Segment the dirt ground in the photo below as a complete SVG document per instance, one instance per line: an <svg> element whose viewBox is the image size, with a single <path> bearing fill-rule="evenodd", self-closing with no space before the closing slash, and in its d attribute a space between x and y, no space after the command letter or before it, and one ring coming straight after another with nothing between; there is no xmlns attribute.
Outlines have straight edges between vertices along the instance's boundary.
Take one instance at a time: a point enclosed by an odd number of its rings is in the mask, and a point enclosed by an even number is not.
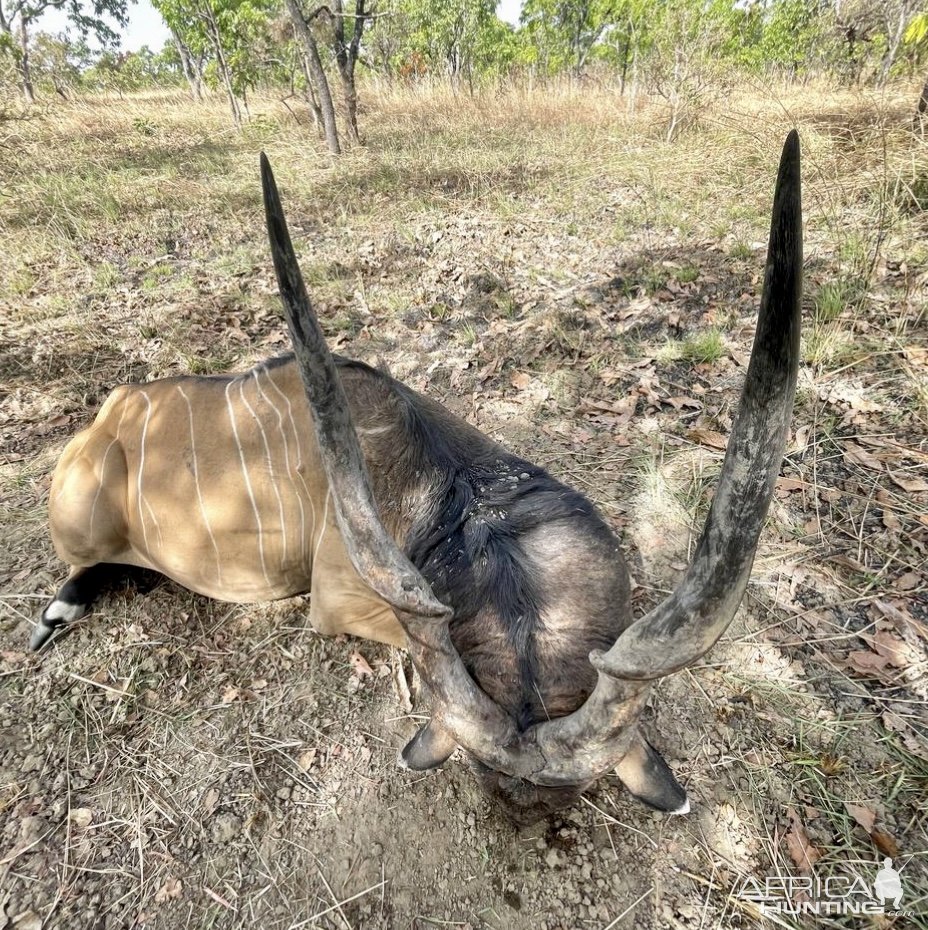
<svg viewBox="0 0 928 930"><path fill-rule="evenodd" d="M179 97L58 104L25 123L0 125L0 637L0 928L526 928L695 928L757 926L762 918L743 881L873 877L886 855L902 870L905 915L777 916L770 927L928 927L928 606L928 336L928 152L908 127L905 88L897 99L815 96L807 89L735 100L671 147L661 141L660 110L644 101L630 114L607 93L451 100L439 95L370 95L366 146L331 165L307 129L267 100L241 136L226 128L220 105L195 112ZM186 371L232 371L287 349L260 213L256 152L266 148L276 168L306 276L332 344L343 354L387 363L393 372L591 496L620 535L635 578L635 611L647 611L679 578L714 486L752 338L776 160L784 133L795 123L803 136L806 228L806 326L794 431L746 600L727 636L701 663L658 686L645 727L691 795L692 814L673 818L647 811L607 777L573 809L531 829L515 830L481 794L460 751L438 770L418 775L397 768L396 753L428 713L403 651L318 635L307 625L308 596L256 607L217 603L157 580L117 591L41 657L26 652L32 623L65 574L49 543L44 502L55 458L116 384Z"/></svg>

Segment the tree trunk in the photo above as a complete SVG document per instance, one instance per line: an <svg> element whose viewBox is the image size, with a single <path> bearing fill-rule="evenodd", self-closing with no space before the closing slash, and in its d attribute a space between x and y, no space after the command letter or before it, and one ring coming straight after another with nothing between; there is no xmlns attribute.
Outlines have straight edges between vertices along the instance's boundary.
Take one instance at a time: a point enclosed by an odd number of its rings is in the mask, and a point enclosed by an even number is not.
<svg viewBox="0 0 928 930"><path fill-rule="evenodd" d="M364 26L367 15L365 11L365 0L355 0L355 12L351 40L346 43L345 39L344 16L342 0L334 0L335 12L334 33L335 55L341 81L346 114L350 136L357 144L361 142L357 121L357 95L355 79L355 68L359 53Z"/></svg>
<svg viewBox="0 0 928 930"><path fill-rule="evenodd" d="M234 123L237 129L242 129L242 114L234 90L231 74L227 61L218 26L211 3L207 2L203 7L209 38L216 54L217 64L225 86Z"/></svg>
<svg viewBox="0 0 928 930"><path fill-rule="evenodd" d="M922 122L928 119L928 79L926 79L921 91L920 97L917 105L916 122Z"/></svg>
<svg viewBox="0 0 928 930"><path fill-rule="evenodd" d="M20 25L20 48L16 63L20 76L21 86L26 104L35 104L35 95L31 75L28 40L28 25L30 21L26 16L22 14Z"/></svg>
<svg viewBox="0 0 928 930"><path fill-rule="evenodd" d="M321 108L317 99L306 55L301 53L300 58L306 84L306 99L312 113L315 128L322 138L324 135L324 123Z"/></svg>
<svg viewBox="0 0 928 930"><path fill-rule="evenodd" d="M327 145L330 152L336 155L341 153L334 108L331 92L320 56L317 44L309 28L307 21L295 0L287 0L287 7L295 28L305 47L308 67L319 99Z"/></svg>
<svg viewBox="0 0 928 930"><path fill-rule="evenodd" d="M620 77L620 95L624 96L626 88L629 63L630 40L626 39L623 44L622 59Z"/></svg>
<svg viewBox="0 0 928 930"><path fill-rule="evenodd" d="M888 80L890 71L901 43L906 23L910 10L910 4L904 0L900 5L899 18L894 32L889 37L889 45L885 54L879 81L879 87L884 87Z"/></svg>
<svg viewBox="0 0 928 930"><path fill-rule="evenodd" d="M201 102L203 98L202 85L198 71L194 66L190 53L186 45L177 33L171 30L172 37L180 58L183 73L188 83L192 99L196 102Z"/></svg>

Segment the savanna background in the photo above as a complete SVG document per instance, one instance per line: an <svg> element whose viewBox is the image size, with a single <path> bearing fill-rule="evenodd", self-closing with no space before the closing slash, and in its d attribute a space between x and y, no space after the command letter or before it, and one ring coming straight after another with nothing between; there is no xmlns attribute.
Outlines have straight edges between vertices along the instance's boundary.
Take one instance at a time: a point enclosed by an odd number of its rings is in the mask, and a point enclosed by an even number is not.
<svg viewBox="0 0 928 930"><path fill-rule="evenodd" d="M767 917L769 927L928 927L926 681L928 501L928 143L925 135L928 13L912 0L615 0L529 0L500 18L492 0L309 4L302 0L157 0L167 42L162 49L119 50L128 12L123 0L0 0L0 927L9 928L656 928L748 927L762 923L757 904L741 894L744 880L872 877L886 855L902 870L904 915ZM461 756L424 775L397 770L395 753L429 711L403 652L356 641L323 639L308 628L306 597L251 607L212 602L166 583L116 592L42 656L26 652L32 623L65 574L47 539L46 500L51 470L69 436L87 424L113 386L183 372L231 372L288 349L263 229L256 156L266 150L275 168L308 285L333 348L376 362L591 496L620 536L635 578L635 611L646 612L680 578L712 493L751 346L779 146L792 126L802 134L806 248L804 330L794 429L746 600L729 634L702 662L659 686L645 727L690 793L694 812L676 819L647 811L607 777L573 811L519 832L482 798Z"/></svg>

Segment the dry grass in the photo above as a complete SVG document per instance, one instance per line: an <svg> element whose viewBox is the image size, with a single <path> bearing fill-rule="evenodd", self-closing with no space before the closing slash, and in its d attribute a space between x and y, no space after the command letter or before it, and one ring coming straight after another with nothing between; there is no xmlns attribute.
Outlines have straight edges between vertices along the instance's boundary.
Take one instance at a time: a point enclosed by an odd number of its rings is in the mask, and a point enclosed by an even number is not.
<svg viewBox="0 0 928 930"><path fill-rule="evenodd" d="M795 874L786 843L793 810L822 854L814 874L873 873L879 852L844 804L866 805L900 847L913 925L926 925L925 591L927 494L905 489L928 465L928 341L925 337L928 145L909 131L910 88L885 97L801 88L749 88L702 115L699 128L668 147L661 105L642 97L633 105L594 87L505 90L477 96L367 88L362 123L368 144L334 161L278 101L255 100L252 123L236 135L219 100L194 109L179 94L58 104L31 122L0 124L0 471L2 682L0 759L1 905L27 929L33 909L50 926L258 927L451 926L493 927L734 926L757 915L735 892L740 875ZM750 341L780 139L796 123L804 148L807 314L794 441L742 617L704 664L663 684L650 725L698 804L687 822L652 819L608 780L570 817L528 834L515 834L481 801L463 764L417 779L393 770L394 748L412 728L389 684L395 653L362 647L382 678L359 684L347 661L353 645L322 640L307 629L301 601L245 608L208 602L167 585L145 596L117 595L43 660L23 654L31 619L62 577L45 532L44 501L50 470L64 442L116 383L185 371L227 371L286 348L262 232L256 152L268 151L281 184L307 278L331 337L344 353L387 360L395 372L590 494L624 537L638 584L635 609L646 609L677 577L721 459L705 436L727 434ZM866 678L848 667L846 657L882 630L905 641L907 664ZM816 927L859 926L853 918L821 918Z"/></svg>

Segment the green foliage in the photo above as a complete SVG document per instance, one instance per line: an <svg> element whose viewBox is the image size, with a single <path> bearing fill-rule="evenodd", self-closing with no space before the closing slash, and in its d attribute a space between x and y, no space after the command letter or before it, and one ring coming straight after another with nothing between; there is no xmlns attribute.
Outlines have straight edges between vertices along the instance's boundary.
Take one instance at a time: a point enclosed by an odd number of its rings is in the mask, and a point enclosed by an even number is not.
<svg viewBox="0 0 928 930"><path fill-rule="evenodd" d="M464 0L458 3L448 3L443 0L402 0L399 10L409 29L405 48L400 54L406 57L419 56L431 72L446 73L455 83L463 80L472 81L479 72L497 69L508 40L508 31L495 14L496 0Z"/></svg>
<svg viewBox="0 0 928 930"><path fill-rule="evenodd" d="M195 58L205 62L204 76L208 84L215 88L224 86L229 96L233 117L238 124L241 118L238 101L257 83L266 59L274 56L267 51L270 40L270 17L275 8L274 0L153 0L153 5L161 14L174 36L181 41Z"/></svg>
<svg viewBox="0 0 928 930"><path fill-rule="evenodd" d="M914 16L906 29L903 39L906 44L912 46L923 46L928 38L928 12L920 12Z"/></svg>
<svg viewBox="0 0 928 930"><path fill-rule="evenodd" d="M83 72L87 70L93 60L93 56L86 42L82 40L71 41L64 36L55 36L45 33L39 33L33 37L31 52L33 77L40 86L47 87L62 94L81 85Z"/></svg>
<svg viewBox="0 0 928 930"><path fill-rule="evenodd" d="M550 73L568 69L580 75L592 51L605 34L620 24L627 26L643 13L645 4L636 0L620 0L616 3L609 0L526 0L522 8L521 21L526 41L527 61L538 64L543 71Z"/></svg>
<svg viewBox="0 0 928 930"><path fill-rule="evenodd" d="M522 70L543 76L566 74L578 79L590 72L615 77L621 91L632 80L663 96L668 104L668 140L698 120L702 109L740 74L777 72L791 78L825 71L851 82L877 81L892 71L917 74L928 48L928 11L909 0L849 0L839 8L832 0L524 0L518 28L502 21L496 13L497 0L381 0L365 34L360 63L390 79L413 80L438 76L466 85ZM122 92L183 81L184 71L175 40L158 53L147 49L127 55L115 52L113 23L124 23L127 0L0 0L0 65L20 67L21 57L16 29L18 20L32 21L47 7L63 9L80 36L76 40L36 33L30 36L35 81L60 93L82 86ZM227 93L236 122L241 122L247 93L259 83L302 85L302 62L289 30L281 28L279 0L152 0L208 85ZM311 27L321 47L331 47L331 23L326 15L312 17ZM93 55L81 37L93 34L104 43Z"/></svg>
<svg viewBox="0 0 928 930"><path fill-rule="evenodd" d="M754 64L758 66L780 68L796 74L809 70L814 64L820 63L829 50L834 52L834 40L838 35L832 6L825 7L819 0L780 0L771 5L764 16L760 41L754 51Z"/></svg>
<svg viewBox="0 0 928 930"><path fill-rule="evenodd" d="M128 0L92 0L88 3L78 0L0 0L0 32L8 37L0 46L0 51L18 53L16 43L9 40L11 33L23 23L34 24L48 8L59 10L66 16L68 23L83 40L92 35L102 46L116 47L119 37L113 26L123 27L127 24Z"/></svg>
<svg viewBox="0 0 928 930"><path fill-rule="evenodd" d="M171 44L166 44L165 49L157 53L144 45L139 51L126 53L105 51L98 54L92 66L83 71L80 80L82 86L95 90L124 93L148 87L175 85L182 79Z"/></svg>

